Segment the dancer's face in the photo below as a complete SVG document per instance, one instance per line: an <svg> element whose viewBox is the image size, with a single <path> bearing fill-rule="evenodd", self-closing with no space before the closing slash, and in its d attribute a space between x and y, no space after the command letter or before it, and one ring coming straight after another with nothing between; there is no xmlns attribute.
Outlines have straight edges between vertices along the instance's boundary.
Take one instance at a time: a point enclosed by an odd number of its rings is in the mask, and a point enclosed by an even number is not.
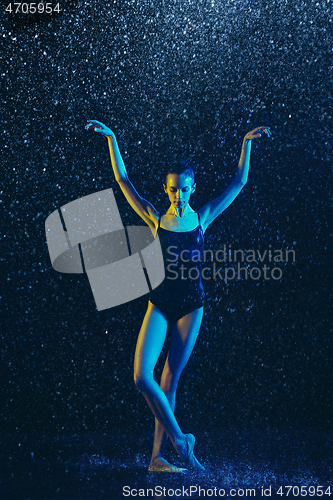
<svg viewBox="0 0 333 500"><path fill-rule="evenodd" d="M192 184L192 180L191 177L186 176L183 174L168 174L166 180L167 184L163 184L165 192L167 193L171 204L177 208L182 208L186 206L189 202L190 196L195 190L195 184Z"/></svg>

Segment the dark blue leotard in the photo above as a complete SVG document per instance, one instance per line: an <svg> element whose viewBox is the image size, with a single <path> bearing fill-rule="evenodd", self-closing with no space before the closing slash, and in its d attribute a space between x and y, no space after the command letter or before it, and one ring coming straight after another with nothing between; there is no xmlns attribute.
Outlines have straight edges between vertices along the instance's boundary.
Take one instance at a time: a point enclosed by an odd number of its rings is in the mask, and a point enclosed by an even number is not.
<svg viewBox="0 0 333 500"><path fill-rule="evenodd" d="M169 322L175 322L182 317L203 306L205 296L201 278L201 274L204 250L204 241L203 232L200 223L200 217L198 213L199 226L191 231L179 232L170 231L160 227L160 222L161 214L159 218L157 234L158 234L163 254L165 270L165 277L162 283L150 293L149 300L156 306L157 306Z"/></svg>

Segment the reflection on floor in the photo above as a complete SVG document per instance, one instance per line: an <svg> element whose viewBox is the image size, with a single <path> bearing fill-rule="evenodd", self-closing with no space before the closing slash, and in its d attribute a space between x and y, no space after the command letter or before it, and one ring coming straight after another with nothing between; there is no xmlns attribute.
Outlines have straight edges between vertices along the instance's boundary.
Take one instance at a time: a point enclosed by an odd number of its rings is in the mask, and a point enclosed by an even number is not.
<svg viewBox="0 0 333 500"><path fill-rule="evenodd" d="M333 492L333 485L330 490L325 489L332 483L332 460L333 436L322 430L283 431L273 430L249 430L235 429L197 433L196 454L208 470L203 474L191 472L179 475L152 474L147 472L150 456L151 436L132 436L128 433L112 432L107 435L78 434L50 436L37 434L1 434L0 472L0 500L118 500L126 498L266 498L302 498L306 492L309 498L318 498L324 492L322 498L329 499ZM181 465L170 445L167 458L173 463ZM293 490L288 489L289 484L294 486Z"/></svg>

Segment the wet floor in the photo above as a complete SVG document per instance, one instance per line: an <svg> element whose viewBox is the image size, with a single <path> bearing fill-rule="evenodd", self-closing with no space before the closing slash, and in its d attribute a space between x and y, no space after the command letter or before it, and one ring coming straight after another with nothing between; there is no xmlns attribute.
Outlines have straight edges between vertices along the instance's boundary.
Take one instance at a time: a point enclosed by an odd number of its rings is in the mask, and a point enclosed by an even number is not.
<svg viewBox="0 0 333 500"><path fill-rule="evenodd" d="M289 498L295 497L328 498L333 494L332 481L332 460L333 437L322 430L281 431L275 430L248 430L234 429L197 434L196 454L207 469L204 474L191 472L179 475L152 474L148 472L150 441L147 436L116 432L105 435L82 434L78 435L2 434L1 439L1 500L83 500L87 499L116 500L127 498L248 498L252 497ZM181 464L170 447L168 457L173 463Z"/></svg>

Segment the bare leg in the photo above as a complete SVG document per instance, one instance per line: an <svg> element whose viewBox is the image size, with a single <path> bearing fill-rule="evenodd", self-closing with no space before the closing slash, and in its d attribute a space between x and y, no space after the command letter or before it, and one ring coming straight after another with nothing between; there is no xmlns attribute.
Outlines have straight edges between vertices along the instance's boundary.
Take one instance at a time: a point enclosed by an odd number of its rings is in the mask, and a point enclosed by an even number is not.
<svg viewBox="0 0 333 500"><path fill-rule="evenodd" d="M203 314L203 307L194 311L182 318L173 326L169 352L162 374L160 386L165 394L173 412L175 407L175 399L179 378L191 354L199 332ZM158 419L155 419L155 432L153 449L150 466L158 470L158 467L165 468L167 463L163 457L165 447L167 440L167 434Z"/></svg>
<svg viewBox="0 0 333 500"><path fill-rule="evenodd" d="M139 334L135 355L134 374L135 383L143 394L156 418L160 423L170 438L176 450L183 459L192 467L200 468L201 466L196 460L193 454L194 440L194 436L187 434L183 434L174 415L173 410L166 395L154 379L153 374L155 366L162 349L165 339L168 325L166 319L159 309L149 302L147 311ZM193 333L193 328L189 328L191 322L189 318L183 321L179 320L181 327L178 336L178 343L175 338L171 343L173 346L170 350L168 358L168 366L180 366L179 375L176 369L175 373L178 378L189 357L194 345L199 328L195 329L195 336ZM182 357L183 361L177 359L177 348L180 348L185 353ZM200 316L200 322L202 317L202 309L200 313L195 313ZM187 337L192 338L192 341L186 341ZM188 331L192 331L192 335L188 335Z"/></svg>

